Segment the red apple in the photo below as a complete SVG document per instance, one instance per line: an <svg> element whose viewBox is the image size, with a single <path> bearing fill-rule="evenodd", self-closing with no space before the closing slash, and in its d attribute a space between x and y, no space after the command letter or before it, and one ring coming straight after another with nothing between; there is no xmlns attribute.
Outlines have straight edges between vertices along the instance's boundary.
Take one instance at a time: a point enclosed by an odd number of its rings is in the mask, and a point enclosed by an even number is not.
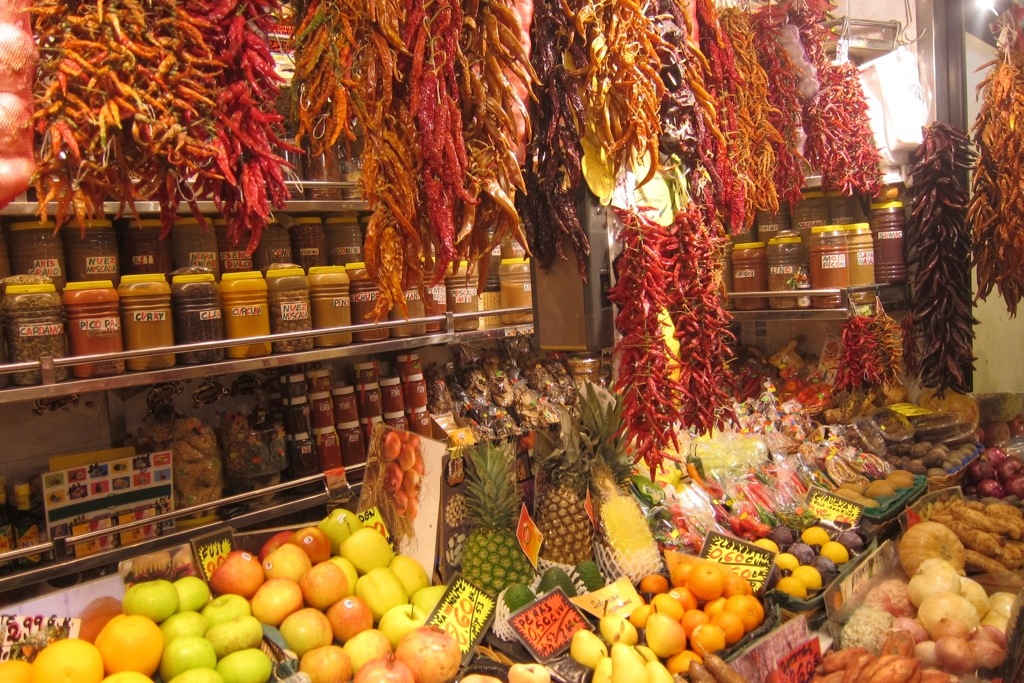
<svg viewBox="0 0 1024 683"><path fill-rule="evenodd" d="M229 553L213 573L210 578L209 584L214 593L221 595L230 593L238 595L248 599L253 596L264 582L265 578L262 565L257 557L245 551L237 550Z"/></svg>
<svg viewBox="0 0 1024 683"><path fill-rule="evenodd" d="M323 562L331 557L331 546L329 537L320 529L316 527L305 527L297 531L288 539L289 543L296 545L305 551L313 565Z"/></svg>
<svg viewBox="0 0 1024 683"><path fill-rule="evenodd" d="M355 676L354 683L417 683L411 668L404 663L392 657L385 657L372 660L362 667Z"/></svg>
<svg viewBox="0 0 1024 683"><path fill-rule="evenodd" d="M288 577L276 577L265 582L251 599L252 614L262 623L276 627L289 615L303 608L303 594L298 583Z"/></svg>
<svg viewBox="0 0 1024 683"><path fill-rule="evenodd" d="M414 671L415 683L450 683L454 681L461 664L461 652L455 639L448 633L435 626L423 626L407 634L400 642L395 650L395 658L405 663Z"/></svg>
<svg viewBox="0 0 1024 683"><path fill-rule="evenodd" d="M268 555L282 545L286 543L294 535L293 531L285 530L276 533L267 540L261 547L258 554L258 558L261 563L265 560Z"/></svg>
<svg viewBox="0 0 1024 683"><path fill-rule="evenodd" d="M329 561L324 561L312 567L301 576L298 583L306 604L317 609L324 610L348 595L350 590L345 572L339 565Z"/></svg>
<svg viewBox="0 0 1024 683"><path fill-rule="evenodd" d="M335 640L343 644L360 632L373 628L373 617L369 606L361 599L355 596L349 596L338 601L327 609L326 614L331 625Z"/></svg>
<svg viewBox="0 0 1024 683"><path fill-rule="evenodd" d="M330 645L308 651L300 660L299 670L308 675L312 679L312 683L336 683L340 681L348 681L352 679L352 665L348 656L340 646Z"/></svg>

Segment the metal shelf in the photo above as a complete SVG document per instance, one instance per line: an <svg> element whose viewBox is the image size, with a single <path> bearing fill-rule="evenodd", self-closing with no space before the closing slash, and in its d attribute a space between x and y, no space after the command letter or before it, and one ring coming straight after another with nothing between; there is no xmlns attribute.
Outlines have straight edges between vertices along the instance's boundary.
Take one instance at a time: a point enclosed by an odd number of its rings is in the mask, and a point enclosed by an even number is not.
<svg viewBox="0 0 1024 683"><path fill-rule="evenodd" d="M741 322L764 321L843 321L849 318L850 314L848 310L844 308L838 309L781 309L759 310L734 310L730 311L733 320Z"/></svg>
<svg viewBox="0 0 1024 683"><path fill-rule="evenodd" d="M296 213L353 212L368 211L368 205L363 199L341 199L339 200L294 200L288 202L284 211ZM31 217L37 215L38 207L37 202L17 201L9 204L0 211L1 216L12 216ZM160 213L160 204L154 201L140 201L135 203L136 210L143 215ZM201 201L196 203L203 214L215 214L219 213L215 203L211 201ZM105 202L104 213L115 216L121 207L118 202ZM191 211L185 203L179 206L179 213L187 214ZM56 212L57 204L50 203L47 210L51 216ZM129 206L124 209L124 216L133 215Z"/></svg>
<svg viewBox="0 0 1024 683"><path fill-rule="evenodd" d="M874 291L882 301L887 311L900 310L905 300L904 285L877 284L842 288L791 290L768 292L759 292L727 293L727 297L732 301L756 298L799 298L821 296L841 296L842 307L825 309L806 308L742 310L731 310L730 314L734 321L741 322L764 321L844 321L851 317L860 305L853 303L850 294ZM900 296L890 297L893 291Z"/></svg>

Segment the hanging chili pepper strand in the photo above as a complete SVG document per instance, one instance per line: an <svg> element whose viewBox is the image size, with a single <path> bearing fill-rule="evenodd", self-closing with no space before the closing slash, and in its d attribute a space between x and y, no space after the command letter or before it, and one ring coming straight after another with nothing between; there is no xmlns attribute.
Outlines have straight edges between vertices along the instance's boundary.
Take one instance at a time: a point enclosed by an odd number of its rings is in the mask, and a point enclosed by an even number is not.
<svg viewBox="0 0 1024 683"><path fill-rule="evenodd" d="M664 91L660 107L661 127L660 150L663 155L678 155L680 159L690 160L697 152L698 141L694 118L697 104L695 96L686 79L685 53L687 38L684 27L685 21L677 4L672 0L662 0L648 5L648 18L658 30L660 40L656 48L661 66L660 73Z"/></svg>
<svg viewBox="0 0 1024 683"><path fill-rule="evenodd" d="M895 384L899 381L903 351L903 343L899 325L879 307L874 314L865 316L857 315L844 324L842 333L843 351L839 364L834 387L837 391L856 390L866 390L872 387L883 387Z"/></svg>
<svg viewBox="0 0 1024 683"><path fill-rule="evenodd" d="M973 368L974 325L978 322L972 314L972 294L970 288L971 233L966 223L969 195L963 178L975 160L966 134L938 121L925 128L923 141L914 155L911 213L907 224L908 264L912 277L910 284L910 319L914 334L904 334L904 350L910 366L918 367L922 384L927 387L934 387L940 396L948 389L965 394L969 389L965 372ZM915 341L923 345L923 351L915 352Z"/></svg>

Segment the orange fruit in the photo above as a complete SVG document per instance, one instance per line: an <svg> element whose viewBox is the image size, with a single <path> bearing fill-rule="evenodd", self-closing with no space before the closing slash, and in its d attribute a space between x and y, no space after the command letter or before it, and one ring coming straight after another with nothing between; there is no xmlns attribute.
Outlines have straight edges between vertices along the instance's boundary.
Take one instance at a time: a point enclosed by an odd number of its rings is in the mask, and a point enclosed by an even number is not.
<svg viewBox="0 0 1024 683"><path fill-rule="evenodd" d="M637 628L645 628L647 620L654 610L653 606L649 605L641 605L634 609L630 614L628 619L633 626Z"/></svg>
<svg viewBox="0 0 1024 683"><path fill-rule="evenodd" d="M665 593L669 588L669 581L663 574L649 574L641 579L639 586L640 592L655 593Z"/></svg>
<svg viewBox="0 0 1024 683"><path fill-rule="evenodd" d="M690 662L693 661L703 664L703 658L695 652L689 650L685 650L667 659L665 665L671 674L687 674L690 666Z"/></svg>
<svg viewBox="0 0 1024 683"><path fill-rule="evenodd" d="M723 611L726 603L727 598L718 598L707 603L704 607L704 611L709 617L713 617Z"/></svg>
<svg viewBox="0 0 1024 683"><path fill-rule="evenodd" d="M687 586L699 600L713 600L719 598L725 589L726 581L726 572L715 564L708 562L695 567L688 578Z"/></svg>
<svg viewBox="0 0 1024 683"><path fill-rule="evenodd" d="M726 644L730 646L740 641L745 634L746 630L745 625L740 616L735 613L727 611L723 611L711 618L711 624L720 627L725 635Z"/></svg>
<svg viewBox="0 0 1024 683"><path fill-rule="evenodd" d="M127 671L137 672L152 677L159 665L163 651L163 636L157 624L146 617L138 615L121 615L113 618L101 631L96 638L95 644L103 660L105 671L109 674Z"/></svg>
<svg viewBox="0 0 1024 683"><path fill-rule="evenodd" d="M676 598L667 593L663 593L655 595L651 602L651 606L655 612L662 613L672 617L675 620L679 620L684 614L684 608Z"/></svg>
<svg viewBox="0 0 1024 683"><path fill-rule="evenodd" d="M685 612L680 621L688 638L694 630L699 626L710 623L710 617L703 612L695 609Z"/></svg>
<svg viewBox="0 0 1024 683"><path fill-rule="evenodd" d="M689 642L695 652L703 657L721 650L726 647L726 639L724 631L721 627L711 624L705 624L695 628Z"/></svg>
<svg viewBox="0 0 1024 683"><path fill-rule="evenodd" d="M726 584L723 596L728 598L734 595L753 595L753 590L748 580L741 576L733 572L729 572L726 578Z"/></svg>
<svg viewBox="0 0 1024 683"><path fill-rule="evenodd" d="M104 669L103 660L98 649L92 643L79 639L67 639L54 642L46 646L37 656L32 665L31 683L100 683L104 677Z"/></svg>
<svg viewBox="0 0 1024 683"><path fill-rule="evenodd" d="M678 587L686 585L690 574L695 566L695 563L679 563L672 568L670 572L670 577L672 585Z"/></svg>
<svg viewBox="0 0 1024 683"><path fill-rule="evenodd" d="M32 665L27 662L18 660L9 660L0 662L0 681L4 681L4 683L29 683L32 669Z"/></svg>
<svg viewBox="0 0 1024 683"><path fill-rule="evenodd" d="M680 588L675 588L668 592L668 594L674 597L682 606L684 610L696 609L698 603L696 598L688 588L684 587L678 587Z"/></svg>
<svg viewBox="0 0 1024 683"><path fill-rule="evenodd" d="M759 600L753 596L745 596L739 595L728 598L724 607L725 611L731 612L737 614L743 622L746 632L749 632L757 628L764 620L764 609Z"/></svg>

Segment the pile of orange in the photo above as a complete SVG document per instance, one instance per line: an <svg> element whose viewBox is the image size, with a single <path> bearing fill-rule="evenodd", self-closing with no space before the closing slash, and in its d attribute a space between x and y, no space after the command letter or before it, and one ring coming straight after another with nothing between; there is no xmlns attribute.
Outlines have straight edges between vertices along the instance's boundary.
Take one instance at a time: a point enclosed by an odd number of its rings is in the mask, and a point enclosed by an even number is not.
<svg viewBox="0 0 1024 683"><path fill-rule="evenodd" d="M654 595L649 602L635 609L628 618L636 628L643 628L650 615L657 612L667 614L680 621L688 639L688 648L665 663L670 673L687 673L691 659L702 662L703 657L731 646L762 624L765 615L763 606L746 579L711 562L694 559L693 561L681 562L672 567L669 577L659 574L651 574L640 581L639 588L642 593Z"/></svg>

